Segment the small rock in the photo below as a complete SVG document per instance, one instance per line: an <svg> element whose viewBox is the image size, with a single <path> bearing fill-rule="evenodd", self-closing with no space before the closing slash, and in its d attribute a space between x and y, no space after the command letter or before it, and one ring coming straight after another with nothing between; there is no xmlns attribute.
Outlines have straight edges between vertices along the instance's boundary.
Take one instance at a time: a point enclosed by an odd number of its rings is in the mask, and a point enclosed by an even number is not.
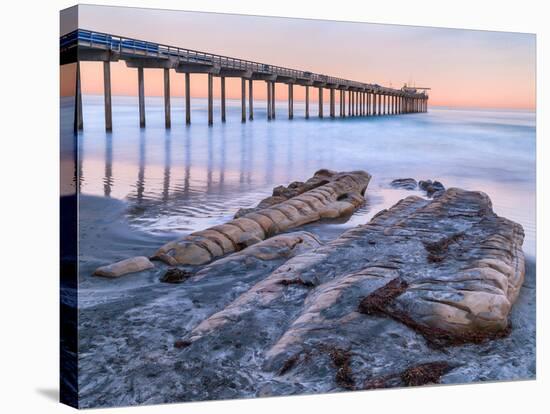
<svg viewBox="0 0 550 414"><path fill-rule="evenodd" d="M126 274L138 272L149 269L153 268L154 266L148 258L143 256L139 256L120 261L109 265L100 267L93 272L94 276L99 276L112 278L116 278L122 276Z"/></svg>
<svg viewBox="0 0 550 414"><path fill-rule="evenodd" d="M166 272L159 280L164 283L169 283L176 284L181 283L188 279L193 273L187 271L176 268L169 268Z"/></svg>
<svg viewBox="0 0 550 414"><path fill-rule="evenodd" d="M425 191L428 197L431 197L436 198L442 195L445 190L444 186L441 182L437 181L427 180L422 180L418 182L418 184L419 188Z"/></svg>
<svg viewBox="0 0 550 414"><path fill-rule="evenodd" d="M391 187L396 188L400 188L408 190L415 190L417 187L417 183L415 179L411 178L400 178L394 180L390 183Z"/></svg>
<svg viewBox="0 0 550 414"><path fill-rule="evenodd" d="M178 340L174 342L174 347L178 349L186 348L192 344L190 341L184 340Z"/></svg>
<svg viewBox="0 0 550 414"><path fill-rule="evenodd" d="M420 180L418 183L419 188L422 190L426 191L428 187L432 185L433 184L432 180Z"/></svg>

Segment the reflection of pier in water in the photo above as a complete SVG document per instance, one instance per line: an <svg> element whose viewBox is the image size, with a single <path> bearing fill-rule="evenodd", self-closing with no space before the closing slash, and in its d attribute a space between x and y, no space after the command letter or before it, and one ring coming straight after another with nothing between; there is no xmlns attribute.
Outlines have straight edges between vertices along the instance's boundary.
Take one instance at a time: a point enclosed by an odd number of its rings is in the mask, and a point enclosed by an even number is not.
<svg viewBox="0 0 550 414"><path fill-rule="evenodd" d="M265 190L266 186L293 181L296 177L295 169L311 171L317 165L324 165L334 157L332 151L317 151L312 159L308 158L295 164L296 154L310 153L312 136L302 136L301 140L294 139L290 129L285 145L278 147L276 135L269 127L263 140L253 140L253 131L244 128L233 145L233 151L228 152L228 132L223 129L215 133L209 128L206 137L196 138L190 130L182 136L167 131L161 138L161 142L143 130L136 133L135 142L130 145L136 153L127 163L125 153L116 149L117 135L105 134L97 158L92 153L88 154L83 138L87 135L78 135L78 190L95 194L100 190L105 197L124 197L143 209L148 206L155 205L160 207L164 204L185 203L191 204L205 197L232 193L237 198L255 188ZM98 169L96 161L103 162L101 179L90 180ZM122 157L121 169L116 168L117 154ZM131 181L132 169L135 178ZM217 202L215 196L210 201ZM101 184L100 189L95 186Z"/></svg>
<svg viewBox="0 0 550 414"><path fill-rule="evenodd" d="M76 63L75 130L83 129L81 84L79 62L86 61L103 62L105 125L107 131L112 131L111 62L125 61L127 66L138 70L138 102L140 127L146 127L144 69L162 69L164 77L164 115L166 128L171 128L170 70L185 74L185 114L186 124L191 124L191 74L206 74L208 78L208 124L213 125L213 78L220 78L220 90L221 122L226 122L226 78L239 78L241 82L241 122L254 119L254 81L265 82L267 90L267 120L276 120L275 101L275 84L283 84L288 86L288 119L294 119L294 86L305 87L305 119L309 118L310 87L317 89L318 101L318 117L323 119L324 89L329 91L329 117L336 117L336 100L338 100L340 117L364 117L427 112L428 106L427 88L405 86L398 89L331 76L219 55L102 33L79 29L60 37L61 64ZM248 117L247 112L247 89L248 93Z"/></svg>

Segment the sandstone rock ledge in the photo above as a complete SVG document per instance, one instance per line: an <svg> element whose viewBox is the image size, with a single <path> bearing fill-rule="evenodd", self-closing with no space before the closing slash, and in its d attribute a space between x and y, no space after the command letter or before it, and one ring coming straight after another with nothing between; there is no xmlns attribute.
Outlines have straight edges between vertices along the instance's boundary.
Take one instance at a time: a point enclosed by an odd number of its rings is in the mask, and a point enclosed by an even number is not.
<svg viewBox="0 0 550 414"><path fill-rule="evenodd" d="M291 189L280 188L275 191L281 195L275 200L263 201L260 206L225 224L216 226L190 234L182 239L165 244L152 257L161 260L170 265L200 265L208 263L217 258L243 249L276 234L325 218L336 218L352 214L364 201L363 195L369 183L371 176L367 172L361 171L339 173L327 170L321 170L305 183L291 184Z"/></svg>
<svg viewBox="0 0 550 414"><path fill-rule="evenodd" d="M257 345L266 347L266 369L287 372L294 363L312 363L311 350L332 343L343 349L353 349L353 344L365 340L364 333L375 328L371 321L390 318L422 335L432 345L441 346L458 345L469 342L477 343L504 335L509 328L508 315L524 280L524 257L521 248L524 234L521 226L494 213L488 195L452 188L433 201L414 196L403 199L390 209L381 211L369 223L350 230L337 239L325 245L293 257L223 309L200 323L185 339L191 344L203 339L216 342L218 337L227 340L244 326L266 327L256 336ZM232 329L231 325L241 325L239 329Z"/></svg>

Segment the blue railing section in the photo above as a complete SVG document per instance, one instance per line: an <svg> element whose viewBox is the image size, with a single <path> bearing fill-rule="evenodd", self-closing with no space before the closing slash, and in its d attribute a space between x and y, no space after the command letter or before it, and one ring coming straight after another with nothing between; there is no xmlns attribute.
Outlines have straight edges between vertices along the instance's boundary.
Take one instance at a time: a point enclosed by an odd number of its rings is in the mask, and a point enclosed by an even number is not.
<svg viewBox="0 0 550 414"><path fill-rule="evenodd" d="M224 68L237 69L288 77L356 88L367 89L377 92L396 93L410 95L424 95L424 93L408 93L398 89L388 88L375 84L362 83L341 78L262 63L188 49L171 46L82 29L78 29L65 35L60 38L60 47L61 53L73 47L82 46L91 48L107 50L118 53L124 57L143 57L174 58L186 63L191 63L207 65L218 65Z"/></svg>

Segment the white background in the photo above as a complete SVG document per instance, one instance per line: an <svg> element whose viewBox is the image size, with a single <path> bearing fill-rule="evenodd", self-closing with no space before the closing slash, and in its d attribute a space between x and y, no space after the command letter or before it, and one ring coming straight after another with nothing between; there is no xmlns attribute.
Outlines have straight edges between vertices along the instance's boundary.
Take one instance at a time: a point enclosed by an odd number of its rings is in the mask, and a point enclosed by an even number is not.
<svg viewBox="0 0 550 414"><path fill-rule="evenodd" d="M1 16L2 45L0 71L0 184L0 238L2 242L0 296L1 316L0 361L0 407L4 413L34 413L69 412L73 409L57 404L58 376L58 37L58 11L75 3L60 0L36 1L8 0L2 3ZM547 125L548 101L544 102L543 91L548 91L550 10L545 10L545 1L459 0L315 1L284 0L268 1L249 0L209 1L132 0L128 1L99 1L100 4L136 6L340 20L528 32L537 32L537 98L538 208L537 301L538 305L537 380L533 381L361 392L311 396L213 402L117 409L116 412L157 413L192 413L237 412L241 413L340 412L391 413L401 411L409 413L496 413L537 413L550 408L550 384L547 366L549 359L548 336L542 326L548 325L547 284L544 280L547 267L548 218L542 212L548 210L548 195L544 193L548 169L543 160L548 158Z"/></svg>

